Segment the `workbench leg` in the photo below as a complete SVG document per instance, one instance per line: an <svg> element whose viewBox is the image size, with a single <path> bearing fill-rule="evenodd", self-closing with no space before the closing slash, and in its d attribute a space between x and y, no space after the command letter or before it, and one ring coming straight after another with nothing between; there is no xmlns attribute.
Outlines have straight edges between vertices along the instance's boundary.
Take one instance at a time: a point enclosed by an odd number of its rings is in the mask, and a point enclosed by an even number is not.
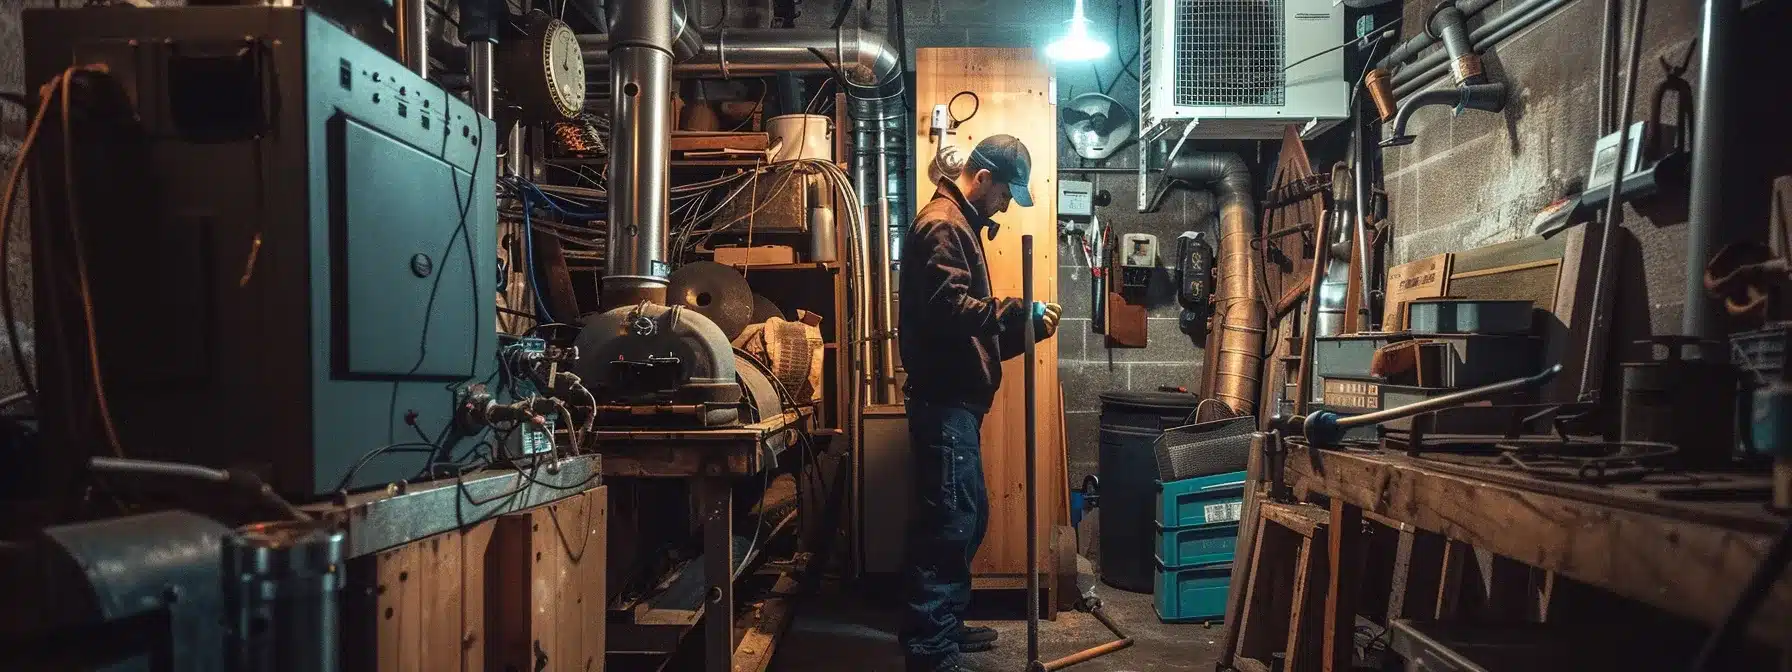
<svg viewBox="0 0 1792 672"><path fill-rule="evenodd" d="M697 477L693 485L698 489L700 506L703 512L703 523L705 571L709 586L705 611L705 670L712 672L726 672L732 670L733 638L733 564L732 497L730 481L725 477Z"/></svg>
<svg viewBox="0 0 1792 672"><path fill-rule="evenodd" d="M1328 560L1331 566L1328 576L1329 583L1324 614L1324 642L1323 671L1328 672L1347 672L1353 665L1357 593L1360 570L1358 561L1362 544L1362 509L1344 502L1340 497L1331 500Z"/></svg>

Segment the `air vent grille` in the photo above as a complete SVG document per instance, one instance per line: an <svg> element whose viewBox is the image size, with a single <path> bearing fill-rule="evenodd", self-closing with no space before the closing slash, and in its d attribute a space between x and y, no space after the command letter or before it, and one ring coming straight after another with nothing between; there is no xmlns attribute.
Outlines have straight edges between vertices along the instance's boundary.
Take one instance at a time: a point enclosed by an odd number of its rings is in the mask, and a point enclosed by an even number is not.
<svg viewBox="0 0 1792 672"><path fill-rule="evenodd" d="M1284 30L1284 0L1176 0L1175 27L1175 104L1179 106L1280 106L1286 103L1284 60L1286 34ZM1143 34L1152 34L1147 24Z"/></svg>

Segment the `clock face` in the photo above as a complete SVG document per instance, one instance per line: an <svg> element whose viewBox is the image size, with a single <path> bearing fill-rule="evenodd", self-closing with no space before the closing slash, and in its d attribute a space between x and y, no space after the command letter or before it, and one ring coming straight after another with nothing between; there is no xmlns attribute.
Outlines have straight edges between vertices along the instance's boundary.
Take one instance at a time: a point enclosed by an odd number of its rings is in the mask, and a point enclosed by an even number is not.
<svg viewBox="0 0 1792 672"><path fill-rule="evenodd" d="M584 104L586 85L584 63L581 49L576 35L566 23L552 19L542 37L543 63L545 70L545 81L549 89L550 96L563 116L572 117L580 111Z"/></svg>

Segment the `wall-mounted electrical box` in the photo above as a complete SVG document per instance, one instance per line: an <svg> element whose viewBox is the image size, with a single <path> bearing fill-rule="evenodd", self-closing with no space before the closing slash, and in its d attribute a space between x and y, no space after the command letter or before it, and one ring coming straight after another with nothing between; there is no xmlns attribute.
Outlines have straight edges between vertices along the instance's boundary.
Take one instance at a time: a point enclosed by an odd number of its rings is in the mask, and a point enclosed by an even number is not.
<svg viewBox="0 0 1792 672"><path fill-rule="evenodd" d="M1091 182L1071 180L1060 180L1058 192L1058 216L1064 219L1085 220L1093 217L1094 197L1094 186Z"/></svg>
<svg viewBox="0 0 1792 672"><path fill-rule="evenodd" d="M1141 290L1148 286L1151 278L1158 265L1158 241L1155 235L1138 233L1129 233L1122 237L1120 253L1122 264L1122 286L1128 290Z"/></svg>

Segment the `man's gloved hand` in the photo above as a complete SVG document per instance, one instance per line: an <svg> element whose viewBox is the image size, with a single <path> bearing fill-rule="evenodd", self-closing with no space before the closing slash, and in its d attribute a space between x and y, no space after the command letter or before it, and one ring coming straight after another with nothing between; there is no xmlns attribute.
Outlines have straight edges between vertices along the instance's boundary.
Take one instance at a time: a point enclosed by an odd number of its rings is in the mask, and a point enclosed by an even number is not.
<svg viewBox="0 0 1792 672"><path fill-rule="evenodd" d="M1054 336L1061 317L1062 308L1059 304L1047 302L1040 302L1036 301L1033 305L1033 317L1035 326L1036 338L1041 340Z"/></svg>

